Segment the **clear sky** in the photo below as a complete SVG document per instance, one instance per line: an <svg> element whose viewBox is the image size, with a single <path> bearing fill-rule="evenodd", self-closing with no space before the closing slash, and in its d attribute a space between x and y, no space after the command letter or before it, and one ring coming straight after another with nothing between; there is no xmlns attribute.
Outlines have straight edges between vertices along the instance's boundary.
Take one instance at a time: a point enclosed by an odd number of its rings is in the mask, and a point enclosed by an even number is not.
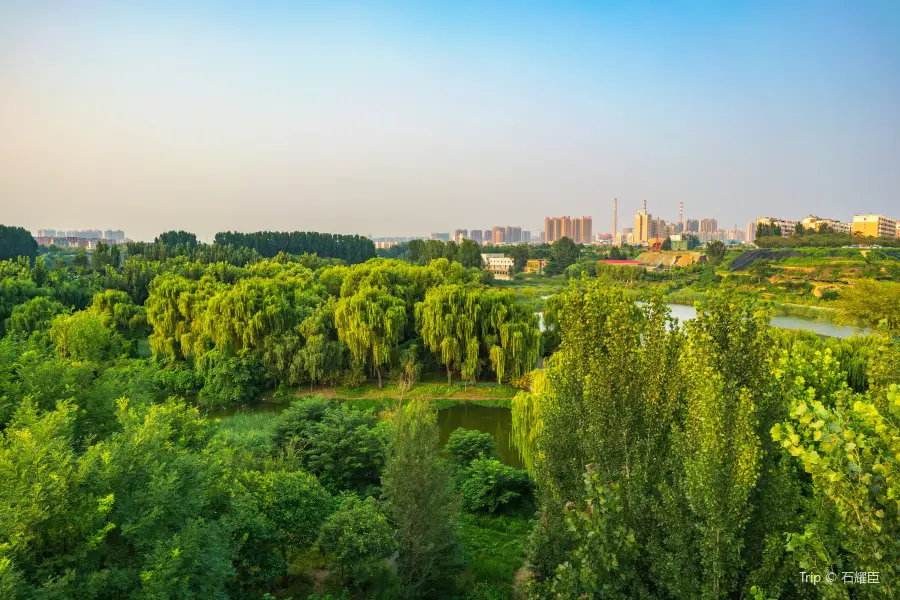
<svg viewBox="0 0 900 600"><path fill-rule="evenodd" d="M728 0L711 2L573 1L243 2L127 1L103 2L0 0L0 222L29 228L122 228L133 239L149 239L164 229L188 229L205 238L221 230L312 230L380 235L415 235L509 224L539 231L546 215L593 215L595 233L612 230L612 198L619 198L619 227L627 226L645 198L652 214L675 220L682 200L686 218L714 217L725 227L766 215L800 218L810 213L848 221L855 212L881 212L900 218L900 1Z"/></svg>

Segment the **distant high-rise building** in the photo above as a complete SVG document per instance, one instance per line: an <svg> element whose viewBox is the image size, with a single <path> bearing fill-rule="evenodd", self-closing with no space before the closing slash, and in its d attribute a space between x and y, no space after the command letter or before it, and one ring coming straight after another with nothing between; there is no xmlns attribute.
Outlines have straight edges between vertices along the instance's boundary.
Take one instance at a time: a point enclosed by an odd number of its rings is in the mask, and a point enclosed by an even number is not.
<svg viewBox="0 0 900 600"><path fill-rule="evenodd" d="M592 230L592 217L580 217L571 220L572 228L572 233L571 237L575 243L584 244L589 244L593 241Z"/></svg>
<svg viewBox="0 0 900 600"><path fill-rule="evenodd" d="M712 218L700 219L699 230L701 232L708 233L712 233L718 231L718 227L717 220Z"/></svg>
<svg viewBox="0 0 900 600"><path fill-rule="evenodd" d="M552 243L564 237L573 238L572 221L570 217L547 217L545 220L545 235L547 243Z"/></svg>
<svg viewBox="0 0 900 600"><path fill-rule="evenodd" d="M477 243L482 244L483 237L482 234L482 230L478 229L473 229L471 233L471 239Z"/></svg>
<svg viewBox="0 0 900 600"><path fill-rule="evenodd" d="M522 241L525 243L530 243L531 241L531 231L523 231L522 234Z"/></svg>
<svg viewBox="0 0 900 600"><path fill-rule="evenodd" d="M506 226L504 233L504 238L507 243L517 243L521 242L522 231L520 227L510 226Z"/></svg>
<svg viewBox="0 0 900 600"><path fill-rule="evenodd" d="M439 240L444 242L448 242L450 239L450 234L448 233L432 233L431 235L431 239L434 240Z"/></svg>
<svg viewBox="0 0 900 600"><path fill-rule="evenodd" d="M699 221L695 219L689 219L685 221L684 232L695 233L699 232Z"/></svg>
<svg viewBox="0 0 900 600"><path fill-rule="evenodd" d="M483 233L483 243L486 244L492 244L493 240L493 236L492 231L491 229L485 229Z"/></svg>
<svg viewBox="0 0 900 600"><path fill-rule="evenodd" d="M650 238L650 222L652 218L644 208L635 215L634 224L634 244L646 244Z"/></svg>
<svg viewBox="0 0 900 600"><path fill-rule="evenodd" d="M467 229L458 229L454 231L453 240L459 243L463 240L469 238L469 234Z"/></svg>
<svg viewBox="0 0 900 600"><path fill-rule="evenodd" d="M755 222L751 222L746 223L745 236L745 242L752 243L755 239L756 229Z"/></svg>
<svg viewBox="0 0 900 600"><path fill-rule="evenodd" d="M495 244L501 244L505 242L505 235L506 231L505 227L496 226L492 228L491 240Z"/></svg>
<svg viewBox="0 0 900 600"><path fill-rule="evenodd" d="M123 241L125 238L124 231L120 230L105 230L103 233L103 238L108 240Z"/></svg>

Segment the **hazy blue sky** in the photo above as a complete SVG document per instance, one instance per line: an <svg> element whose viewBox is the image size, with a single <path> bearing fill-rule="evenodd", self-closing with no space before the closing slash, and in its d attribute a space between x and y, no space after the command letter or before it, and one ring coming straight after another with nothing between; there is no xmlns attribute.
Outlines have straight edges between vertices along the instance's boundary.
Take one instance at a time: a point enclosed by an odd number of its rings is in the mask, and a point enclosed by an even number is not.
<svg viewBox="0 0 900 600"><path fill-rule="evenodd" d="M206 2L53 2L0 0L0 222L30 228L119 227L138 240L168 229L188 229L206 238L221 230L312 230L380 235L408 235L507 224L539 231L546 215L593 215L595 233L612 229L612 198L619 198L619 227L627 226L645 198L651 213L675 220L681 200L687 217L716 217L721 225L740 224L762 214L800 218L810 213L847 220L856 212L881 212L900 218L900 1L545 2Z"/></svg>

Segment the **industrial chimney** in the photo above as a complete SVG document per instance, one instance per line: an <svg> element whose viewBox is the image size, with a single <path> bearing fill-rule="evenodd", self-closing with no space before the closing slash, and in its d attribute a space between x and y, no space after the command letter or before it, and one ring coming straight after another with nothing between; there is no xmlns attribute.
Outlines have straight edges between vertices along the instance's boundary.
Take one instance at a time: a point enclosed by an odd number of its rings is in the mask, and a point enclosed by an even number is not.
<svg viewBox="0 0 900 600"><path fill-rule="evenodd" d="M613 241L615 241L615 236L617 233L617 199L614 199L614 225L612 233L613 233Z"/></svg>

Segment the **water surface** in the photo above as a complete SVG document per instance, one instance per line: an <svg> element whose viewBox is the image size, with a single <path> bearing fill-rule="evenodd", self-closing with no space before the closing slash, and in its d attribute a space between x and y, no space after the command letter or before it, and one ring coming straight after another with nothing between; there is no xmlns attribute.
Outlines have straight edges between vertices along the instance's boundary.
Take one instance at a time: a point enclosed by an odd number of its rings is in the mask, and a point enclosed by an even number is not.
<svg viewBox="0 0 900 600"><path fill-rule="evenodd" d="M438 422L440 430L440 440L442 446L446 443L451 433L459 427L481 431L491 434L494 438L499 460L505 464L519 468L523 467L518 453L512 445L511 435L512 427L511 410L508 408L483 406L471 403L461 402L451 407L438 411Z"/></svg>

